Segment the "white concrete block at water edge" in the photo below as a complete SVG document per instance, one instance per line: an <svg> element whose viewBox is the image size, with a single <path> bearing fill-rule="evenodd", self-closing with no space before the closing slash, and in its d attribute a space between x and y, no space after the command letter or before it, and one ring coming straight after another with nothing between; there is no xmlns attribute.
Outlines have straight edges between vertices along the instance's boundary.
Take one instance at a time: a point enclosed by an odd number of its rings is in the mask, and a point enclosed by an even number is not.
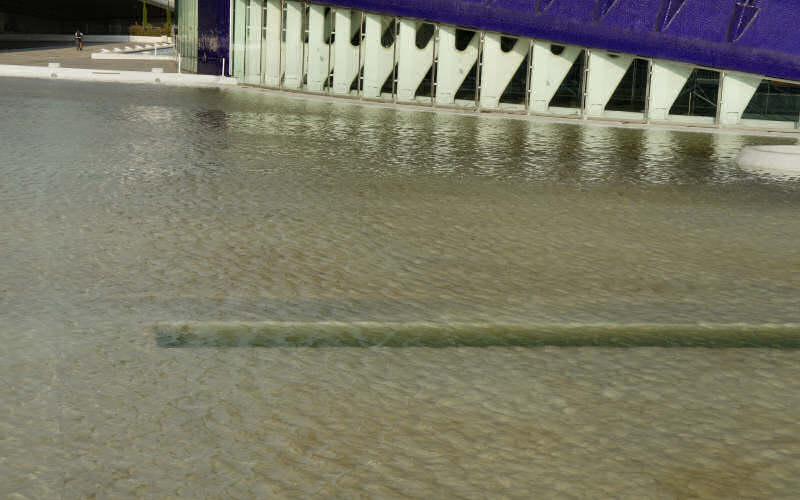
<svg viewBox="0 0 800 500"><path fill-rule="evenodd" d="M754 146L746 147L740 154L737 161L739 166L744 169L760 172L795 177L800 177L800 145L766 145L764 146Z"/></svg>

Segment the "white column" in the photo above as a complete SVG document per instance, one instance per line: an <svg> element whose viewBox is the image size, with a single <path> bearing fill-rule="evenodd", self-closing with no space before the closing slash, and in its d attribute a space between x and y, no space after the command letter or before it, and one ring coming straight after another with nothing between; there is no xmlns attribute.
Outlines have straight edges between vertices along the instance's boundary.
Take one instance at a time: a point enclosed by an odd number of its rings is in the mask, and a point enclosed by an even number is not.
<svg viewBox="0 0 800 500"><path fill-rule="evenodd" d="M480 105L487 108L497 108L501 97L527 55L529 50L529 38L519 38L510 52L503 52L501 48L501 35L494 33L487 33L484 40L481 82Z"/></svg>
<svg viewBox="0 0 800 500"><path fill-rule="evenodd" d="M286 24L285 28L286 36L285 45L284 78L283 84L284 88L297 89L301 88L303 77L302 73L303 67L303 13L304 7L301 2L289 1L286 4Z"/></svg>
<svg viewBox="0 0 800 500"><path fill-rule="evenodd" d="M380 97L381 90L386 79L392 74L394 58L394 47L395 41L388 47L383 47L381 40L385 30L391 22L392 18L373 14L366 14L366 38L364 42L364 71L363 96L374 98Z"/></svg>
<svg viewBox="0 0 800 500"><path fill-rule="evenodd" d="M441 26L439 31L438 64L436 71L437 80L436 85L436 104L454 104L455 95L477 60L480 40L479 33L475 34L466 49L462 51L456 50L456 28L452 26Z"/></svg>
<svg viewBox="0 0 800 500"><path fill-rule="evenodd" d="M416 45L416 37L417 29L422 23L406 19L400 19L400 33L397 41L398 47L398 78L397 97L399 101L414 101L417 89L431 68L433 61L433 51L435 41L432 37L424 49L419 49Z"/></svg>
<svg viewBox="0 0 800 500"><path fill-rule="evenodd" d="M245 0L235 0L234 9L234 42L233 46L234 54L234 61L233 70L235 78L243 78L245 70L246 36L247 29L246 20L246 11L247 9Z"/></svg>
<svg viewBox="0 0 800 500"><path fill-rule="evenodd" d="M336 37L334 42L335 62L335 67L333 79L333 93L349 95L352 82L358 74L360 69L359 52L359 47L352 44L351 39L360 29L360 13L345 9L337 9L335 16Z"/></svg>
<svg viewBox="0 0 800 500"><path fill-rule="evenodd" d="M324 6L312 4L309 9L309 35L308 50L309 48L307 73L308 83L308 90L315 92L322 92L328 75L329 59L329 46L327 42L329 31L329 23L326 18Z"/></svg>
<svg viewBox="0 0 800 500"><path fill-rule="evenodd" d="M693 70L693 66L658 60L653 60L651 70L648 119L652 121L664 121L668 120L669 111L688 80Z"/></svg>
<svg viewBox="0 0 800 500"><path fill-rule="evenodd" d="M250 0L249 21L247 28L247 41L245 71L246 78L244 80L246 83L261 84L261 41L263 0Z"/></svg>
<svg viewBox="0 0 800 500"><path fill-rule="evenodd" d="M722 72L720 79L720 88L721 96L720 100L719 121L720 125L735 125L739 123L744 112L762 81L760 77L738 73Z"/></svg>
<svg viewBox="0 0 800 500"><path fill-rule="evenodd" d="M533 56L533 68L531 80L531 92L530 111L536 113L548 113L549 104L552 99L583 49L572 46L566 46L562 52L557 55L552 52L550 42L534 41Z"/></svg>
<svg viewBox="0 0 800 500"><path fill-rule="evenodd" d="M281 0L265 0L266 4L266 31L263 54L262 71L264 74L264 84L273 87L279 87L281 83L282 63L282 50L281 33L282 21Z"/></svg>
<svg viewBox="0 0 800 500"><path fill-rule="evenodd" d="M625 54L612 54L599 50L592 50L589 57L585 111L585 115L594 117L603 116L605 107L633 61L634 56Z"/></svg>
<svg viewBox="0 0 800 500"><path fill-rule="evenodd" d="M303 3L294 1L286 1L285 35L283 87L293 89L298 89L302 87L303 53L303 22L304 8Z"/></svg>

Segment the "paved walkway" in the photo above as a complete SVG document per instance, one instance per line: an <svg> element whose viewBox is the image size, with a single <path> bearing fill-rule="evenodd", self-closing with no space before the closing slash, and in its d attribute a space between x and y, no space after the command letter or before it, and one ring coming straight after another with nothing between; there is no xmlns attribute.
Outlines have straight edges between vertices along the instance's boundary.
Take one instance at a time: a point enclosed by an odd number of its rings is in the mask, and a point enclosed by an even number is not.
<svg viewBox="0 0 800 500"><path fill-rule="evenodd" d="M92 59L91 54L104 48L110 50L116 47L122 48L131 43L124 44L98 44L86 45L83 51L77 51L73 46L67 47L0 51L0 64L35 66L45 66L52 62L59 62L65 68L101 69L127 71L150 71L155 67L163 68L165 73L177 73L177 64L171 61L147 60L112 60Z"/></svg>

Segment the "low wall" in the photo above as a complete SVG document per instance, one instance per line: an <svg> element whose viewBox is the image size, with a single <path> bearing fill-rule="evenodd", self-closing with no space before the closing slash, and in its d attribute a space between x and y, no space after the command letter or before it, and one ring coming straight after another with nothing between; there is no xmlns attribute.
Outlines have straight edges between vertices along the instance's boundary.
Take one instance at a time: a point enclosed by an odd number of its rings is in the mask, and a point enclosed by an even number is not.
<svg viewBox="0 0 800 500"><path fill-rule="evenodd" d="M238 83L232 78L207 75L128 71L81 69L56 67L46 67L11 65L0 65L0 77L9 77L72 80L76 81L157 84L172 86L193 87L211 87L234 86Z"/></svg>
<svg viewBox="0 0 800 500"><path fill-rule="evenodd" d="M105 43L147 42L170 42L172 37L162 36L141 36L119 35L101 35L93 36L87 33L84 41L92 43L98 42ZM6 41L23 42L27 41L34 42L61 42L70 43L74 41L73 35L55 34L0 34L0 41Z"/></svg>

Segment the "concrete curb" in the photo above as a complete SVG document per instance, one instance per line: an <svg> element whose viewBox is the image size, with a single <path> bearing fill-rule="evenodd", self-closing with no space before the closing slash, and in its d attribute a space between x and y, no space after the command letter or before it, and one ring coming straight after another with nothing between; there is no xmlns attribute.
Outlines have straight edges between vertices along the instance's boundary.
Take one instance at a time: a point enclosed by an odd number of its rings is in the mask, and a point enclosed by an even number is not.
<svg viewBox="0 0 800 500"><path fill-rule="evenodd" d="M218 76L154 72L125 71L69 68L62 68L56 63L47 67L12 65L0 65L0 77L32 78L43 79L57 79L88 82L109 82L139 84L158 84L170 86L195 87L234 87L237 83L237 79Z"/></svg>
<svg viewBox="0 0 800 500"><path fill-rule="evenodd" d="M140 54L135 52L121 53L115 53L112 52L108 53L93 53L91 57L92 59L101 60L125 60L129 61L142 60L165 61L175 61L177 56L172 56L166 55L162 56L158 55Z"/></svg>

